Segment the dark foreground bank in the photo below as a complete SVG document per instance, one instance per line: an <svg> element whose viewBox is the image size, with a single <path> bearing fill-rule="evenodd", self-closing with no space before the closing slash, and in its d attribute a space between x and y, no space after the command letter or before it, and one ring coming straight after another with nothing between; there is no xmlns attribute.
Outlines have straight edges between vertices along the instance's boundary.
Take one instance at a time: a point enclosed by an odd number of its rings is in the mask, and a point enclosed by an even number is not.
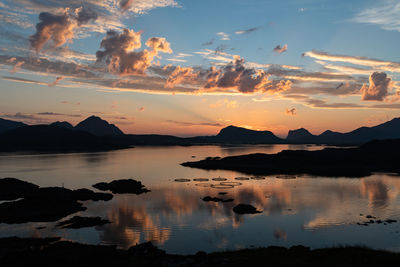
<svg viewBox="0 0 400 267"><path fill-rule="evenodd" d="M42 239L30 238L25 239L12 237L0 239L0 260L1 266L127 266L397 266L400 261L400 254L391 252L374 250L361 247L345 247L316 249L312 250L302 246L295 246L290 248L278 247L259 248L225 252L209 253L199 252L194 255L174 255L168 254L154 246L149 242L132 247L127 250L121 250L111 246L89 245L63 241L58 238L46 238Z"/></svg>
<svg viewBox="0 0 400 267"><path fill-rule="evenodd" d="M400 155L400 139L388 140L372 141L358 147L350 148L326 148L322 150L315 151L295 150L285 150L276 154L262 154L262 153L228 157L222 158L214 158L210 157L199 161L182 163L183 166L205 169L209 170L216 169L221 169L238 171L243 173L261 175L296 174L303 174L332 177L342 176L351 177L362 177L370 175L374 172L381 172L400 173L400 165L398 162Z"/></svg>

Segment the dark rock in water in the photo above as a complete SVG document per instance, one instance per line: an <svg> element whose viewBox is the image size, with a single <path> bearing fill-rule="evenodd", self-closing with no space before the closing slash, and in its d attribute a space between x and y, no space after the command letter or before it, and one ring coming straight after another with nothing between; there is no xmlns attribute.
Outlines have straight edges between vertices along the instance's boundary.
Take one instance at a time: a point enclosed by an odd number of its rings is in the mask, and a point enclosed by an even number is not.
<svg viewBox="0 0 400 267"><path fill-rule="evenodd" d="M84 201L88 200L99 201L99 200L108 201L112 199L113 197L113 195L108 193L104 193L94 192L92 190L86 189L78 189L73 191L74 196L79 200Z"/></svg>
<svg viewBox="0 0 400 267"><path fill-rule="evenodd" d="M120 180L115 180L109 183L102 182L97 184L93 185L93 187L103 191L110 190L112 193L117 194L123 194L127 193L136 194L140 194L150 192L150 190L146 189L144 185L139 181L138 181L131 179L124 179Z"/></svg>
<svg viewBox="0 0 400 267"><path fill-rule="evenodd" d="M47 200L56 199L68 199L78 201L85 201L90 200L97 201L102 200L107 201L112 199L112 194L106 193L102 193L94 192L88 189L83 189L71 190L66 188L58 187L44 187L37 190L26 196L27 199L33 199L31 198L40 199L49 199Z"/></svg>
<svg viewBox="0 0 400 267"><path fill-rule="evenodd" d="M398 221L393 219L388 219L386 220L385 221L385 222L391 224L391 223L395 223Z"/></svg>
<svg viewBox="0 0 400 267"><path fill-rule="evenodd" d="M97 193L87 189L72 190L60 187L46 187L40 188L36 185L13 178L0 179L0 196L7 200L14 200L19 198L23 198L17 201L7 202L0 204L0 223L11 223L42 222L49 222L56 221L76 212L86 210L79 201L94 200L92 201L104 200L106 201L112 199L113 195L105 193Z"/></svg>
<svg viewBox="0 0 400 267"><path fill-rule="evenodd" d="M207 196L201 199L206 202L232 202L235 200L233 199L225 199L225 200L220 198Z"/></svg>
<svg viewBox="0 0 400 267"><path fill-rule="evenodd" d="M40 187L36 185L31 183L19 180L15 178L3 178L1 179L0 180L0 200L14 200L20 198L24 198L26 195L31 194L37 190Z"/></svg>
<svg viewBox="0 0 400 267"><path fill-rule="evenodd" d="M74 216L73 218L58 223L56 227L69 228L76 229L88 227L99 226L109 223L111 222L100 217L86 217Z"/></svg>
<svg viewBox="0 0 400 267"><path fill-rule="evenodd" d="M159 249L150 242L146 242L129 248L128 251L129 254L133 256L155 256L153 257L161 256L165 255L165 251Z"/></svg>
<svg viewBox="0 0 400 267"><path fill-rule="evenodd" d="M233 211L238 214L253 214L260 213L263 211L257 211L256 208L251 205L245 204L239 204L233 208Z"/></svg>
<svg viewBox="0 0 400 267"><path fill-rule="evenodd" d="M82 204L72 199L67 199L57 198L53 199L43 198L32 198L9 202L0 204L0 223L6 223L10 224L14 223L37 222L49 222L56 221L76 212L86 210L86 208L82 206Z"/></svg>

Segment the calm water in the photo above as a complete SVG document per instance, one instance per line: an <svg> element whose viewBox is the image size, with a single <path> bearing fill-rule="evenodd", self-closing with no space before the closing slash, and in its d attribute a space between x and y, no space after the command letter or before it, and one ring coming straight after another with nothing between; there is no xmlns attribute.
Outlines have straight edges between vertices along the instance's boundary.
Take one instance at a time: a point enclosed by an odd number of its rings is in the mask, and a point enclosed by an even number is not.
<svg viewBox="0 0 400 267"><path fill-rule="evenodd" d="M211 251L273 245L288 246L300 244L316 248L337 245L366 245L370 247L400 251L400 223L360 226L355 223L367 221L364 216L370 214L380 219L400 219L400 177L383 174L377 174L360 179L338 178L300 177L293 179L280 179L272 176L262 180L249 180L239 181L234 178L245 175L230 171L209 171L180 167L181 162L201 159L208 156L225 156L259 152L275 153L285 149L322 149L317 146L274 145L268 146L233 147L202 146L194 147L139 147L131 149L100 153L59 154L45 155L0 155L0 177L14 177L43 186L64 186L71 189L89 188L96 182L127 178L140 179L152 192L140 195L117 195L109 202L86 202L87 211L78 214L82 216L101 216L113 222L105 226L75 230L55 229L55 223L0 224L0 236L61 236L67 239L94 244L116 244L124 248L146 241L152 241L167 252L185 254L201 251ZM251 204L264 212L256 215L235 215L231 209L239 203ZM193 178L211 178L220 176L228 178L226 186L215 181L195 182ZM218 203L201 201L206 196L225 198L233 198L234 202ZM174 182L175 178L188 178L190 182ZM37 226L46 226L45 230L37 230ZM222 197L218 192L228 192Z"/></svg>

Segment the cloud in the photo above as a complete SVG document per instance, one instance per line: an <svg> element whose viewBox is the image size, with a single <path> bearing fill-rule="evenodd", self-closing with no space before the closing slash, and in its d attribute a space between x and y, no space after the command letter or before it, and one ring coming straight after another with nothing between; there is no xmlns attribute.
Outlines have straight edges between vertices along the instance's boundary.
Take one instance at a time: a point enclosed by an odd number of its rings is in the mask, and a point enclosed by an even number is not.
<svg viewBox="0 0 400 267"><path fill-rule="evenodd" d="M199 122L201 123L191 122L186 122L171 120L166 120L166 122L176 124L182 126L186 126L190 127L195 126L205 126L218 127L222 127L225 126L219 123Z"/></svg>
<svg viewBox="0 0 400 267"><path fill-rule="evenodd" d="M262 28L260 27L255 27L247 29L244 30L236 31L235 34L240 35L244 34L248 34L256 31Z"/></svg>
<svg viewBox="0 0 400 267"><path fill-rule="evenodd" d="M219 100L214 104L210 104L209 107L212 108L218 108L224 106L229 109L237 108L237 101L233 100L229 100L225 98L226 99L220 100Z"/></svg>
<svg viewBox="0 0 400 267"><path fill-rule="evenodd" d="M296 108L287 109L289 108L287 108L285 112L286 115L290 115L293 116L297 115L297 113Z"/></svg>
<svg viewBox="0 0 400 267"><path fill-rule="evenodd" d="M380 70L390 72L400 72L400 62L395 62L372 59L365 57L357 57L353 56L341 55L330 54L325 52L315 51L309 51L304 53L303 52L303 56L307 56L319 60L338 62L343 62L358 65L371 67Z"/></svg>
<svg viewBox="0 0 400 267"><path fill-rule="evenodd" d="M398 1L390 0L391 1L374 2L379 4L374 7L370 7L363 10L354 17L352 21L359 23L363 23L382 26L380 27L385 30L389 30L400 31L400 4Z"/></svg>
<svg viewBox="0 0 400 267"><path fill-rule="evenodd" d="M15 65L14 64L12 71L10 72L14 72L13 73L18 71L20 68L25 62L23 61L17 61ZM10 63L12 63L11 61Z"/></svg>
<svg viewBox="0 0 400 267"><path fill-rule="evenodd" d="M44 85L48 85L48 83L38 81L30 79L26 79L17 77L4 76L0 77L5 80L6 80L19 83L32 84Z"/></svg>
<svg viewBox="0 0 400 267"><path fill-rule="evenodd" d="M365 85L363 85L360 91L361 91L362 95L362 100L366 100L366 101L370 100L377 101L383 101L388 94L388 90L389 90L392 83L390 78L388 78L386 73L380 72L375 72L370 75L369 80L369 86Z"/></svg>
<svg viewBox="0 0 400 267"><path fill-rule="evenodd" d="M152 9L160 7L167 7L169 6L174 7L178 7L179 6L177 2L173 0L120 0L119 3L119 7L123 10L128 10L135 13L140 14L142 14Z"/></svg>
<svg viewBox="0 0 400 267"><path fill-rule="evenodd" d="M40 112L35 114L38 114L36 115L51 116L60 116L75 117L80 117L83 115L77 114L65 114L53 112Z"/></svg>
<svg viewBox="0 0 400 267"><path fill-rule="evenodd" d="M25 113L19 112L15 112L17 113L0 113L0 116L8 119L22 121L29 124L30 123L45 123L48 121L32 114Z"/></svg>
<svg viewBox="0 0 400 267"><path fill-rule="evenodd" d="M215 33L219 36L220 40L224 40L225 41L230 40L230 35L228 33L222 32L217 32L219 33Z"/></svg>
<svg viewBox="0 0 400 267"><path fill-rule="evenodd" d="M173 52L165 38L157 37L150 38L146 41L146 45L152 50L133 51L141 47L141 32L135 32L132 30L124 29L122 33L118 33L114 31L109 31L106 36L102 41L100 46L105 50L96 52L97 61L106 63L110 72L115 74L124 75L144 75L146 71L151 65L154 57L158 56L158 52L171 53Z"/></svg>
<svg viewBox="0 0 400 267"><path fill-rule="evenodd" d="M82 8L78 8L73 10L66 7L65 9L56 14L54 14L47 12L41 12L39 15L39 22L36 26L36 33L30 36L29 39L31 45L38 53L47 42L51 40L55 48L61 46L70 40L75 37L75 30L80 26L92 20L97 20L97 15L94 11Z"/></svg>
<svg viewBox="0 0 400 267"><path fill-rule="evenodd" d="M197 80L198 75L194 73L194 72L193 68L189 67L183 67L177 66L172 73L171 73L166 81L165 86L167 88L173 88L176 84L192 83Z"/></svg>
<svg viewBox="0 0 400 267"><path fill-rule="evenodd" d="M278 45L272 50L275 52L280 54L286 52L288 48L287 44L283 45L282 47L279 45Z"/></svg>
<svg viewBox="0 0 400 267"><path fill-rule="evenodd" d="M205 46L209 46L213 44L215 40L214 39L213 37L212 39L208 41L203 43L202 45Z"/></svg>
<svg viewBox="0 0 400 267"><path fill-rule="evenodd" d="M56 74L65 77L78 77L91 78L98 77L98 74L87 66L86 65L78 64L71 62L60 61L60 60L51 61L45 58L32 56L12 56L0 55L0 64L11 65L13 66L13 63L7 62L14 57L16 59L13 61L19 62L23 61L24 63L21 68L40 74L47 76L49 74Z"/></svg>
<svg viewBox="0 0 400 267"><path fill-rule="evenodd" d="M55 81L51 83L49 83L49 86L54 86L58 84L58 82L64 79L64 77L59 76L57 77L56 77Z"/></svg>
<svg viewBox="0 0 400 267"><path fill-rule="evenodd" d="M7 24L13 24L21 28L29 28L33 27L33 24L29 21L29 17L13 11L9 11L2 9L0 9L0 21L1 21ZM5 6L1 8L6 8Z"/></svg>
<svg viewBox="0 0 400 267"><path fill-rule="evenodd" d="M291 86L291 81L287 80L268 80L269 75L265 71L258 69L258 70L251 68L246 68L244 59L237 57L236 59L222 68L218 69L211 67L209 71L205 74L206 82L204 89L234 89L242 93L265 92L274 93L288 90Z"/></svg>

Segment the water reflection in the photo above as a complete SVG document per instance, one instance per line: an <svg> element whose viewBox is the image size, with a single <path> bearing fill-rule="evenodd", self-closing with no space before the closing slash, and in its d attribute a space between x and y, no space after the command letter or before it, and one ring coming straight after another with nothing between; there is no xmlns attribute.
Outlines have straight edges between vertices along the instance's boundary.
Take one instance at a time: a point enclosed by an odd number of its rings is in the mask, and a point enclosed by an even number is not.
<svg viewBox="0 0 400 267"><path fill-rule="evenodd" d="M230 248L238 242L234 234L238 231L248 234L254 231L265 233L269 232L271 236L263 241L270 243L291 241L298 244L302 244L315 236L319 229L332 228L343 226L351 227L364 218L360 214L372 214L382 219L393 218L399 219L399 200L400 184L397 178L382 176L373 176L365 179L332 179L300 178L293 180L283 180L270 177L265 180L257 181L253 180L243 181L242 185L224 191L228 193L221 197L220 190L210 187L198 187L195 182L181 183L171 182L170 186L155 187L146 197L130 196L117 197L112 206L108 208L107 216L112 223L99 230L102 242L108 244L116 244L125 248L144 241L153 241L158 245L167 249L183 238L199 240L194 251L200 249L214 239L213 249ZM231 208L240 203L251 204L264 213L253 215L236 215ZM289 239L288 229L282 228L283 220L291 220L290 231L311 231L315 233L304 240ZM234 202L206 202L201 199L206 196L226 198L233 198ZM341 235L339 230L334 235ZM355 240L348 240L349 244Z"/></svg>
<svg viewBox="0 0 400 267"><path fill-rule="evenodd" d="M197 147L174 147L138 148L100 153L81 153L73 154L0 156L0 173L2 177L15 177L44 186L59 186L63 184L68 188L90 188L94 183L124 178L134 178L140 180L153 191L142 195L118 195L110 202L84 202L88 210L78 214L82 216L100 216L113 222L101 227L76 230L54 228L54 224L33 223L16 225L0 224L0 236L59 236L81 242L111 244L126 248L140 242L151 241L171 253L194 253L199 250L210 251L255 246L282 245L286 246L302 244L313 247L323 247L340 244L362 244L376 248L400 250L400 224L359 226L355 223L366 221L365 215L372 215L380 219L400 219L400 177L380 174L360 179L336 178L314 178L278 179L269 176L264 180L237 178L244 175L233 171L208 171L182 167L178 164L192 159L193 154L199 159L209 156L223 156L248 153L275 153L285 149L319 149L323 147L278 145L274 146L222 147L205 146ZM231 209L239 203L250 204L264 213L252 215L237 215ZM208 202L201 200L206 196L223 199L233 199L232 202ZM227 181L213 181L217 177L224 177ZM184 182L174 182L175 179L191 179ZM35 229L39 226L46 226L46 229Z"/></svg>

